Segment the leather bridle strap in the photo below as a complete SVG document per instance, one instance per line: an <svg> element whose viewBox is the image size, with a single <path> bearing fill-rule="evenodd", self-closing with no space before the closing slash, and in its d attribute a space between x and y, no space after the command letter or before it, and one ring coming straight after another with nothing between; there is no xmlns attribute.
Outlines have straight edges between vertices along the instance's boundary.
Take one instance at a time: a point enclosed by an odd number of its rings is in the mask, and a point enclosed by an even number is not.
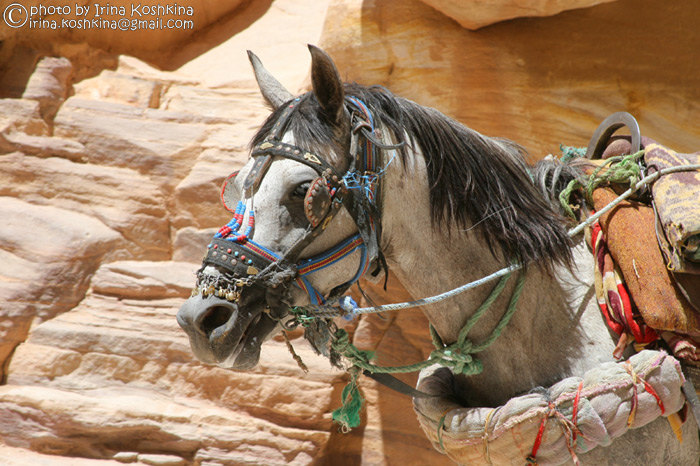
<svg viewBox="0 0 700 466"><path fill-rule="evenodd" d="M265 141L253 148L251 155L255 161L243 185L245 194L248 198L255 192L275 156L292 160L307 165L320 175L325 177L335 191L330 208L324 218L314 227L310 225L302 237L285 252L279 263L291 265L296 262L301 253L324 229L341 208L345 206L356 224L363 241L367 244L369 257L376 257L378 249L376 237L379 226L379 215L375 206L364 200L364 195L358 190L348 189L343 180L332 165L328 163L326 159L292 145L280 141L289 119L299 103L306 97L301 95L289 103L282 112L275 125L270 135ZM356 157L353 157L351 170L356 163Z"/></svg>
<svg viewBox="0 0 700 466"><path fill-rule="evenodd" d="M361 263L353 280L335 287L326 299L332 299L344 293L367 269L370 262L377 258L383 263L378 243L380 232L380 218L378 210L365 191L370 188L373 198L377 180L374 171L379 164L378 153L369 142L363 140L360 148L360 133L364 134L367 128L373 131L373 121L368 109L359 99L347 98L353 126L351 138L351 160L349 169L342 177L326 159L296 146L281 141L292 115L299 105L310 94L305 94L289 102L281 112L267 138L252 149L251 156L255 161L243 183L244 197L252 203L252 199L270 166L274 157L286 158L309 166L317 173L330 194L330 204L325 212L311 222L301 237L284 254L253 254L249 251L244 251L246 242L262 248L245 235L239 237L240 245L224 238L213 243L219 251L210 251L205 261L226 267L236 276L247 275L249 280L265 282L282 269L294 270L301 279L307 273L301 273L296 269L304 264L296 264L301 254L325 228L344 205L357 225L362 252ZM370 184L363 179L359 185L350 187L343 176L359 175L363 177L372 176ZM231 257L226 253L222 260L221 249L230 250L238 256ZM245 264L233 261L247 252ZM252 269L247 267L243 275L243 266L252 260L256 264ZM313 290L308 293L311 298L319 294ZM302 280L302 284L311 284L306 280Z"/></svg>
<svg viewBox="0 0 700 466"><path fill-rule="evenodd" d="M255 181L259 186L259 181L264 175L266 170L262 170L263 166L266 169L268 165L263 161L268 157L277 156L295 161L306 165L312 168L320 175L328 174L338 176L336 183L339 179L336 169L323 159L308 151L303 151L296 146L282 142L268 139L254 148L251 156L255 158L255 162L244 183L244 190L247 184L252 186ZM255 170L257 166L261 167L259 170Z"/></svg>
<svg viewBox="0 0 700 466"><path fill-rule="evenodd" d="M244 195L250 198L258 187L271 163L273 154L264 154L263 157L256 158L253 166L244 181L243 188ZM304 96L299 96L294 99L286 106L277 120L265 142L259 145L258 147L268 144L272 141L280 141L286 128L288 120L294 112ZM252 155L255 156L255 148Z"/></svg>

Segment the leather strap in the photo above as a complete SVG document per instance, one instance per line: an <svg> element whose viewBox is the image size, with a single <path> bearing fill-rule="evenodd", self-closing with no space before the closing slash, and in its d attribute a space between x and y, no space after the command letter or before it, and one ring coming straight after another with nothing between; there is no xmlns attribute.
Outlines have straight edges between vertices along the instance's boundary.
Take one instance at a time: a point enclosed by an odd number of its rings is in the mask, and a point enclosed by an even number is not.
<svg viewBox="0 0 700 466"><path fill-rule="evenodd" d="M236 277L250 277L255 275L277 259L272 253L259 245L249 240L242 244L218 238L212 239L206 256L203 262L208 265L217 265L222 267L230 272Z"/></svg>
<svg viewBox="0 0 700 466"><path fill-rule="evenodd" d="M366 370L362 370L364 375L373 379L383 385L402 394L410 396L414 398L430 398L435 397L438 395L429 394L418 390L412 387L400 380L390 374L382 373L372 373Z"/></svg>
<svg viewBox="0 0 700 466"><path fill-rule="evenodd" d="M308 151L304 151L296 146L279 141L267 140L256 146L253 150L251 156L258 160L264 156L277 156L293 160L306 165L312 168L320 175L327 171L334 175L338 176L334 168L324 159Z"/></svg>
<svg viewBox="0 0 700 466"><path fill-rule="evenodd" d="M253 165L244 182L243 189L245 196L249 198L258 188L264 176L272 161L272 155L266 155L265 157L256 157Z"/></svg>

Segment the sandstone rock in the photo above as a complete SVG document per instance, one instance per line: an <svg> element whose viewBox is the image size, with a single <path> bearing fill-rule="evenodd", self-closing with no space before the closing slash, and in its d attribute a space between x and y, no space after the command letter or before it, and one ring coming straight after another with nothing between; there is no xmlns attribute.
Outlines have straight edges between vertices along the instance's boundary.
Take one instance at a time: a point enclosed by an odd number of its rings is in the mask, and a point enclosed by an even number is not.
<svg viewBox="0 0 700 466"><path fill-rule="evenodd" d="M136 261L121 261L105 264L97 270L91 282L92 288L95 293L121 298L142 299L152 299L172 297L188 297L194 285L196 269L199 267L190 263L181 263L168 261L158 262Z"/></svg>
<svg viewBox="0 0 700 466"><path fill-rule="evenodd" d="M49 134L48 126L41 116L39 103L36 101L20 99L0 99L0 152L9 152L15 149L4 140L4 136L13 132L19 132L35 136L44 136Z"/></svg>
<svg viewBox="0 0 700 466"><path fill-rule="evenodd" d="M40 105L40 111L43 118L47 121L52 120L58 109L68 95L71 85L72 66L69 60L64 58L46 57L39 61L35 70L27 84L26 88L22 96L23 99L36 100Z"/></svg>
<svg viewBox="0 0 700 466"><path fill-rule="evenodd" d="M159 466L183 466L187 464L187 461L183 458L178 456L170 455L146 454L142 454L137 457L139 461L143 463L148 465Z"/></svg>
<svg viewBox="0 0 700 466"><path fill-rule="evenodd" d="M14 264L3 262L3 276L7 278L1 283L24 283L23 296L5 295L9 298L32 301L39 311L39 318L47 319L75 305L83 296L91 275L100 261L117 240L118 234L94 218L56 207L38 206L9 197L1 197L0 210L5 221L0 232L0 243L5 253L16 257ZM37 282L31 281L33 273L25 275L11 268L24 262L36 263L43 278ZM65 288L70 283L70 289Z"/></svg>
<svg viewBox="0 0 700 466"><path fill-rule="evenodd" d="M74 96L78 98L132 105L143 108L158 108L164 84L162 81L141 78L105 69L100 75L94 78L85 80L76 85Z"/></svg>
<svg viewBox="0 0 700 466"><path fill-rule="evenodd" d="M17 345L25 340L31 325L37 313L37 307L26 296L37 295L37 289L46 277L42 272L42 267L35 262L26 259L0 248L0 317L0 378L0 383L4 383L7 373L7 366Z"/></svg>
<svg viewBox="0 0 700 466"><path fill-rule="evenodd" d="M4 367L7 359L17 345L26 338L29 328L35 319L39 321L47 320L75 306L84 296L91 276L101 260L118 239L118 234L94 218L55 207L37 206L9 197L1 197L0 202L0 216L5 220L0 233L0 257L4 259L0 263L0 367ZM1 371L0 380L4 379L6 372Z"/></svg>
<svg viewBox="0 0 700 466"><path fill-rule="evenodd" d="M259 92L255 89L210 89L197 86L174 83L166 89L161 100L161 109L170 111L187 113L192 117L204 118L211 123L220 122L230 124L242 122L249 127L254 119L264 117L267 111L262 102ZM238 140L239 136L235 133L230 135L231 139Z"/></svg>
<svg viewBox="0 0 700 466"><path fill-rule="evenodd" d="M328 439L329 411L338 400L340 374L331 372L327 361L296 341L297 350L311 368L310 374L302 375L283 344L272 342L264 347L260 368L247 374L201 365L193 360L186 337L176 324L174 313L182 299L162 298L170 293L165 287L149 287L148 301L97 295L104 290L114 291L124 279L117 269L134 276L145 271L143 264L124 263L105 266L96 276L92 292L77 308L36 327L27 342L18 348L12 361L8 385L0 387L0 427L5 443L45 453L86 456L93 458L125 458L128 452L138 452L138 461L148 464L150 452L167 455L167 461L218 461L228 464L247 462L271 464L310 464ZM192 263L152 264L153 276L163 275L167 267L171 272L192 270Z"/></svg>
<svg viewBox="0 0 700 466"><path fill-rule="evenodd" d="M257 88L252 89L248 88L241 89L235 88L230 90L208 89L172 84L162 96L160 107L162 110L183 114L196 121L203 121L207 123L207 131L201 143L202 149L217 149L220 153L212 152L202 155L203 161L227 163L227 167L222 167L227 175L232 171L240 168L248 158L248 145L255 132L271 112L265 105ZM247 74L251 73L247 66Z"/></svg>
<svg viewBox="0 0 700 466"><path fill-rule="evenodd" d="M175 456L188 463L202 447L213 447L227 451L234 465L266 458L266 464L285 464L303 452L311 455L320 448L327 436L325 432L317 432L275 425L220 406L207 405L189 398L163 396L132 388L117 390L103 389L87 394L46 387L5 385L0 388L0 429L3 433L4 441L12 446L29 447L38 452L64 456L79 456L91 458L111 458L123 448L127 451L160 451L159 455L139 454L138 459L147 464L151 461L175 460ZM72 416L66 416L66 407L71 410ZM32 416L38 422L32 422L26 415Z"/></svg>
<svg viewBox="0 0 700 466"><path fill-rule="evenodd" d="M137 257L144 259L164 260L169 258L170 250L166 198L158 185L152 179L129 168L111 167L74 162L54 157L43 159L17 153L3 156L4 169L0 174L0 195L12 196L37 204L54 206L91 216L120 233L120 237L112 245L112 249L107 252L107 260L129 259ZM57 138L45 138L41 140L53 143Z"/></svg>
<svg viewBox="0 0 700 466"><path fill-rule="evenodd" d="M203 90L187 86L171 86L161 102L161 106L169 111L184 111L189 108L198 109L190 113L211 121L200 146L203 150L189 172L174 189L175 207L172 222L177 229L192 225L201 228L220 227L230 220L231 214L222 205L220 199L220 191L223 182L228 175L242 167L248 159L248 145L253 136L254 132L269 114L269 110L264 106L258 90L237 90L226 92L210 90Z"/></svg>
<svg viewBox="0 0 700 466"><path fill-rule="evenodd" d="M698 16L698 6L652 3L632 7L626 2L612 2L585 9L567 11L550 18L520 19L501 23L476 31L469 31L417 0L399 3L384 1L335 0L330 7L321 45L333 56L345 79L366 84L383 84L395 93L435 108L487 135L506 137L522 144L536 160L549 153L558 153L560 143L585 147L594 130L603 119L615 111L627 110L636 116L643 133L680 151L696 151L700 146L700 131L694 123L699 110L698 97L700 62L687 60L700 45L693 18Z"/></svg>
<svg viewBox="0 0 700 466"><path fill-rule="evenodd" d="M207 88L243 88L253 90L257 89L247 56L246 50L251 50L260 56L268 69L293 93L300 91L309 70L310 57L305 44L318 42L323 30L329 1L301 0L278 0L267 4L251 5L250 14L244 14L233 20L225 32L212 31L211 40L217 43L217 47L203 48L196 42L184 48L183 55L189 54L191 59L177 69L178 74L195 79ZM241 31L234 35L229 34L233 29Z"/></svg>
<svg viewBox="0 0 700 466"><path fill-rule="evenodd" d="M38 453L30 450L19 448L11 447L0 444L0 456L5 466L26 466L30 465L71 466L122 466L123 462L118 459L114 461L108 460L101 460L97 462L93 459L74 457L63 457L54 455Z"/></svg>
<svg viewBox="0 0 700 466"><path fill-rule="evenodd" d="M248 5L241 1L219 2L215 0L200 0L184 3L132 3L125 0L113 0L108 3L93 3L87 0L80 0L70 4L71 10L65 14L55 14L51 11L37 10L31 19L39 21L32 26L28 24L19 28L4 28L0 33L0 40L16 45L25 45L35 48L45 54L57 53L58 45L68 43L87 43L90 47L105 50L115 54L127 54L141 57L166 68L182 51L183 46L193 36L201 33L229 16L244 12ZM49 6L37 0L28 0L22 4L31 15L32 7ZM178 5L182 8L150 12L151 5L157 8L159 4L163 6ZM83 9L84 16L80 17L76 14L78 6ZM98 4L101 8L96 10Z"/></svg>
<svg viewBox="0 0 700 466"><path fill-rule="evenodd" d="M42 136L34 136L21 132L13 132L4 135L4 140L0 144L6 145L8 152L13 151L21 152L25 154L41 157L59 157L74 161L86 161L85 147L81 144L73 140L56 137Z"/></svg>
<svg viewBox="0 0 700 466"><path fill-rule="evenodd" d="M138 458L138 452L117 452L113 457L115 460L120 462L121 463L133 463L137 462Z"/></svg>
<svg viewBox="0 0 700 466"><path fill-rule="evenodd" d="M573 1L553 0L524 1L520 0L505 0L489 1L477 0L469 2L465 2L454 0L421 0L456 21L465 28L474 30L498 22L515 18L524 17L552 16L567 10L590 7L601 3L605 3L616 0L577 0Z"/></svg>
<svg viewBox="0 0 700 466"><path fill-rule="evenodd" d="M118 55L115 69L116 73L125 76L129 76L146 80L155 81L171 84L177 83L182 85L195 86L201 85L197 80L183 75L182 73L165 71L133 56L127 55Z"/></svg>
<svg viewBox="0 0 700 466"><path fill-rule="evenodd" d="M230 173L244 164L240 157L235 157L228 153L213 149L206 149L199 157L187 176L176 186L174 193L176 214L173 219L173 225L177 228L193 225L199 228L221 227L229 221L232 214L223 207L220 198L221 187L223 182Z"/></svg>
<svg viewBox="0 0 700 466"><path fill-rule="evenodd" d="M8 44L0 50L0 63L4 63L11 64L11 66L0 66L0 98L21 98L31 75L34 71L37 63L40 58L40 54L35 50L29 47L12 44Z"/></svg>
<svg viewBox="0 0 700 466"><path fill-rule="evenodd" d="M206 248L214 234L218 231L218 228L212 228L199 230L193 227L186 227L177 231L173 243L173 260L200 264L205 253Z"/></svg>
<svg viewBox="0 0 700 466"><path fill-rule="evenodd" d="M146 175L162 179L165 183L173 185L187 172L191 160L199 154L199 144L206 130L205 125L201 123L192 123L188 114L171 112L154 109L141 109L128 104L89 100L72 97L63 104L55 118L54 135L76 140L86 147L89 162L95 164L132 168Z"/></svg>

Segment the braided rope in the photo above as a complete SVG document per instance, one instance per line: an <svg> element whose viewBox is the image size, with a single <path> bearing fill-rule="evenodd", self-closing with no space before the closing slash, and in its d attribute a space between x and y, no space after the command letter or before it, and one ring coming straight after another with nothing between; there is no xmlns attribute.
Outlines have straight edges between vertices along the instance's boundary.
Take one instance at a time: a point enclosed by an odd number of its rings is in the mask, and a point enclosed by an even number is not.
<svg viewBox="0 0 700 466"><path fill-rule="evenodd" d="M431 325L431 335L436 349L432 351L428 359L413 364L400 366L380 366L372 363L373 352L359 349L351 343L348 333L343 329L337 329L333 335L331 343L332 351L341 355L350 362L351 379L342 394L342 406L333 412L333 419L341 424L343 431L359 426L360 420L359 410L362 406L362 396L357 385L357 374L360 370L386 374L416 372L435 364L449 368L454 374L475 375L483 372L483 364L472 355L484 350L498 338L513 315L525 281L525 273L520 273L508 306L506 311L490 335L481 344L475 345L467 338L467 333L502 292L511 274L504 276L477 311L461 330L456 342L450 345L445 345Z"/></svg>
<svg viewBox="0 0 700 466"><path fill-rule="evenodd" d="M642 171L638 161L644 156L645 151L641 150L633 154L622 156L610 157L594 170L592 174L584 181L577 179L571 180L565 189L560 193L559 198L562 207L570 217L575 218L573 211L569 203L569 200L573 192L581 188L585 188L586 198L592 204L592 194L595 189L605 183L623 183L627 182L631 188L642 176Z"/></svg>
<svg viewBox="0 0 700 466"><path fill-rule="evenodd" d="M474 375L483 372L483 364L472 355L487 349L500 335L511 319L514 313L525 282L525 273L520 273L506 311L488 337L481 343L475 344L467 338L470 330L490 306L500 295L505 287L510 275L503 277L472 317L467 322L460 332L456 341L448 346L444 344L431 326L431 335L436 349L432 351L428 359L413 364L398 366L380 366L372 363L373 352L359 349L351 343L347 332L343 329L336 330L331 344L333 350L342 355L355 366L373 373L402 373L418 371L435 364L450 368L455 374Z"/></svg>
<svg viewBox="0 0 700 466"><path fill-rule="evenodd" d="M309 316L321 318L331 318L344 316L350 314L355 315L386 312L400 310L432 304L442 301L507 275L522 268L521 264L513 264L509 266L480 279L461 286L443 293L430 297L412 301L360 308L352 308L342 307L339 309L334 303L329 305L319 306L308 306L295 308L310 311Z"/></svg>

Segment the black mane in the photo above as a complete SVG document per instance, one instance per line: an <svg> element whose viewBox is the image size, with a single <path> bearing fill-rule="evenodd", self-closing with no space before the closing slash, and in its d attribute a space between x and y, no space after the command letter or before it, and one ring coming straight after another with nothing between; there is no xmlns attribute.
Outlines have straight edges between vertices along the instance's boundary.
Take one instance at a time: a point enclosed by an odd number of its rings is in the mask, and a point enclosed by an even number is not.
<svg viewBox="0 0 700 466"><path fill-rule="evenodd" d="M511 141L484 136L435 110L396 96L381 86L366 87L355 84L345 84L345 95L359 98L368 106L375 118L401 140L406 132L408 136L407 146L420 149L426 161L430 191L431 219L436 226L443 226L453 223L459 228L476 227L491 250L501 249L505 257L516 258L524 263L539 262L549 269L556 261L571 262L570 242L563 219L534 185L524 160L524 150ZM347 128L340 129L329 123L313 94L305 94L287 128L293 132L297 146L321 154L328 154L329 145L338 154L346 154L350 143ZM277 109L266 121L250 144L255 145L263 141L279 116L281 109ZM405 145L400 154L405 157L408 149Z"/></svg>

